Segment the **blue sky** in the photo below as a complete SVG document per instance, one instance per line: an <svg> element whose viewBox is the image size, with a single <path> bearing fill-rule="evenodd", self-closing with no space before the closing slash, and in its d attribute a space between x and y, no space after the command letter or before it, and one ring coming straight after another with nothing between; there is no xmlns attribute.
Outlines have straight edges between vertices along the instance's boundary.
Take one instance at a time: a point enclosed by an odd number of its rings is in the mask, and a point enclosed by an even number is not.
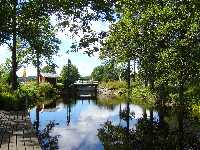
<svg viewBox="0 0 200 150"><path fill-rule="evenodd" d="M77 67L79 71L79 72L82 76L86 76L91 74L91 73L94 68L95 67L101 64L101 60L99 60L98 56L100 55L97 53L93 54L95 55L90 57L86 54L85 54L81 51L80 51L76 53L67 53L67 50L69 50L72 42L74 41L68 37L70 36L66 36L66 34L69 34L69 31L65 30L67 31L59 31L57 32L57 36L61 41L60 50L56 57L55 55L54 58L56 64L57 64L59 68L56 69L57 73L60 74L60 72L64 64L65 65L67 63L67 59L71 59L72 64L75 64ZM2 45L1 47L0 45L0 64L4 63L6 59L11 57L11 53L8 49L6 45ZM109 23L105 23L99 22L95 21L97 22L92 22L92 29L96 31L107 31L109 28ZM26 67L27 72L27 76L31 76L36 75L36 68L31 65L28 65L27 69ZM22 68L17 72L18 76L22 76L23 68ZM76 37L75 40L78 41L80 37ZM81 34L81 32L79 36L83 36Z"/></svg>

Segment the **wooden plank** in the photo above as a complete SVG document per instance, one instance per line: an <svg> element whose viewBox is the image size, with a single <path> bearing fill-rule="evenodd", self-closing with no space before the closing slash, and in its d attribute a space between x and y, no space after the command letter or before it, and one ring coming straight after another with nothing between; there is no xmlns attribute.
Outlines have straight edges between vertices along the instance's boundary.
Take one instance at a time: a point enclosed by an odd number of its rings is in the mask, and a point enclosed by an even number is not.
<svg viewBox="0 0 200 150"><path fill-rule="evenodd" d="M21 111L14 112L14 111L9 112L0 110L0 149L5 150L30 150L41 150L38 140L32 127L32 126L28 113Z"/></svg>

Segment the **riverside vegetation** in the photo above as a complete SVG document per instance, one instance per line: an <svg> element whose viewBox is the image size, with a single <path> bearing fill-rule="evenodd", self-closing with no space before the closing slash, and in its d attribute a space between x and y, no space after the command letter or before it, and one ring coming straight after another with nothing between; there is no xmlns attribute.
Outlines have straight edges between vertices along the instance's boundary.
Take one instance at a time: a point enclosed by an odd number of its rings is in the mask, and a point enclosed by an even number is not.
<svg viewBox="0 0 200 150"><path fill-rule="evenodd" d="M1 83L0 88L0 100L1 108L10 110L11 109L26 109L24 108L29 106L27 105L34 105L41 102L46 101L46 100L55 98L56 92L56 90L51 84L47 83L42 83L38 86L36 82L32 81L30 82L28 82L20 86L17 91L14 91L14 92L11 90L9 85L5 83Z"/></svg>
<svg viewBox="0 0 200 150"><path fill-rule="evenodd" d="M131 103L142 105L146 107L164 106L171 107L175 107L180 104L179 98L179 94L176 92L178 87L176 86L169 85L164 88L166 89L161 90L161 86L159 84L161 83L156 83L153 91L150 87L150 86L145 85L141 76L140 72L131 75L131 80L130 93L129 97ZM95 80L96 80L100 81L99 88L98 86L100 97L100 99L103 99L102 103L112 103L112 99L110 102L108 98L118 97L116 102L126 102L127 100L127 95L128 91L127 87L126 76L127 69L126 66L123 68L118 68L117 70L117 66L113 66L112 64L107 63L107 64L96 67L93 71L91 75L91 77ZM199 116L200 109L199 96L200 98L199 93L200 89L198 85L193 84L193 85L188 86L187 90L185 90L184 95L184 107L194 115ZM118 71L121 70L121 72Z"/></svg>
<svg viewBox="0 0 200 150"><path fill-rule="evenodd" d="M6 68L0 68L0 99L2 107L15 109L15 106L22 107L25 103L24 101L28 98L34 97L34 99L45 99L52 96L50 93L53 89L50 85L46 83L39 85L39 77L42 64L47 64L55 67L53 56L57 54L60 48L61 41L56 37L57 31L68 29L71 33L67 37L76 37L83 33L83 37L75 41L67 52L76 52L83 50L90 56L95 52L99 51L104 64L95 68L91 75L92 79L102 82L101 86L122 95L128 93L126 98L124 99L127 103L125 111L124 119L127 123L127 127L120 126L114 126L108 121L99 133L100 140L103 141L105 149L114 149L117 147L123 149L130 149L134 144L136 149L145 149L152 145L152 149L198 149L199 145L196 136L200 131L196 131L188 138L187 133L188 129L184 126L186 122L193 123L185 116L189 113L195 116L193 119L199 120L200 98L200 33L200 4L198 0L183 0L179 1L165 0L150 0L146 1L142 0L100 0L96 1L86 0L73 0L69 1L63 0L40 1L36 0L29 0L19 1L8 0L1 1L0 18L1 22L0 27L0 45L7 45L12 53L12 57L4 63ZM137 130L133 130L129 128L130 111L129 104L130 101L140 103L150 104L159 108L159 122L154 122L152 115L149 119L144 112L144 117L139 122ZM37 68L37 84L33 83L25 83L23 86L18 83L16 73L18 69L27 64L31 64ZM174 131L169 129L164 122L163 112L166 106L177 110L178 128ZM91 29L92 21L109 21L110 25L109 30L96 32ZM65 87L70 86L73 82L68 82L70 77L79 77L70 75L69 67L67 67L70 63L66 61L65 78L61 80L65 83ZM112 128L125 134L113 132L108 127ZM167 129L167 134L162 134L165 126ZM51 20L51 16L55 16L55 24ZM113 139L109 137L114 133ZM174 143L169 145L164 142ZM124 147L119 147L122 142ZM134 140L129 142L130 137ZM155 136L151 136L153 131Z"/></svg>
<svg viewBox="0 0 200 150"><path fill-rule="evenodd" d="M142 84L140 85L148 96L149 91L159 99L158 103L174 103L194 108L191 110L198 110L199 100L199 70L200 66L199 39L199 31L200 27L199 22L199 3L195 0L187 1L151 0L146 2L134 0L132 1L123 0L106 1L102 0L98 3L89 0L73 1L71 6L67 1L62 0L58 1L54 0L50 2L36 1L38 0L28 1L7 1L1 3L0 17L3 23L0 26L0 45L7 44L12 53L12 57L7 63L7 70L10 75L10 83L13 94L8 94L11 90L3 85L2 96L15 101L13 97L20 97L20 92L17 92L17 78L16 74L17 70L25 64L33 64L37 69L37 78L39 78L41 63L54 64L52 55L58 54L60 41L56 36L57 29L64 29L68 28L73 35L72 37L76 37L78 31L83 32L84 36L77 42L73 43L70 51L76 52L82 49L90 56L93 52L100 51L100 58L106 61L106 65L94 69L98 70L91 75L98 80L112 80L127 81L133 71L132 81L135 81L135 73L137 69L138 76ZM111 25L107 33L103 32L96 32L91 30L90 21L110 21ZM52 25L51 18L53 14L58 20L56 25ZM101 43L101 47L91 46L91 44L95 44L97 41ZM140 88L135 91L135 95ZM88 7L91 11L87 11ZM69 22L72 18L73 22Z"/></svg>

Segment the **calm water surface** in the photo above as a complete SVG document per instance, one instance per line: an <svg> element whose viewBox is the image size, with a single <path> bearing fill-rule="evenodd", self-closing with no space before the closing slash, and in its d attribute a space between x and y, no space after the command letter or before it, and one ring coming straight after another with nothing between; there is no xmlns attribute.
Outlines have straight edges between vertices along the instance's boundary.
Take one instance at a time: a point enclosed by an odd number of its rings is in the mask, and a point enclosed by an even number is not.
<svg viewBox="0 0 200 150"><path fill-rule="evenodd" d="M50 121L53 121L57 124L51 129L50 134L52 137L57 136L58 142L57 140L58 149L65 150L102 150L105 148L101 141L97 135L98 133L98 129L102 128L104 123L109 120L114 125L119 125L123 127L127 127L127 120L122 117L123 110L127 110L127 106L129 106L129 112L135 116L128 120L129 128L135 130L137 124L140 119L145 117L147 120L151 120L157 122L161 122L164 116L161 113L154 110L148 110L141 106L132 104L127 105L126 103L121 103L114 105L109 105L103 104L98 100L92 100L88 98L84 99L84 100L80 98L76 100L66 100L64 101L60 100L50 105L42 106L33 108L30 112L31 120L33 123L35 122L39 123L38 129L39 131L43 130ZM173 113L170 118L168 116L168 122L172 121L170 122L176 127L178 123L173 119L174 115Z"/></svg>
<svg viewBox="0 0 200 150"><path fill-rule="evenodd" d="M84 150L102 150L103 146L97 136L98 129L108 120L112 121L114 124L119 125L126 126L126 121L120 119L120 115L119 115L122 110L126 108L126 104L124 103L110 107L104 106L98 104L98 100L89 100L85 99L83 100L79 99L67 104L61 101L56 102L55 106L50 106L53 108L47 108L41 109L38 113L36 107L32 109L30 113L32 123L36 122L36 114L39 113L39 129L41 130L45 128L47 124L51 121L58 123L51 131L51 135L54 136L59 135L58 140L58 145L59 149L68 150L73 150L77 149ZM130 111L135 113L135 117L130 122L130 127L134 128L136 123L139 118L143 117L144 110L141 106L130 104ZM158 114L154 110L153 115L154 119L158 119ZM145 110L148 118L150 115L149 110Z"/></svg>

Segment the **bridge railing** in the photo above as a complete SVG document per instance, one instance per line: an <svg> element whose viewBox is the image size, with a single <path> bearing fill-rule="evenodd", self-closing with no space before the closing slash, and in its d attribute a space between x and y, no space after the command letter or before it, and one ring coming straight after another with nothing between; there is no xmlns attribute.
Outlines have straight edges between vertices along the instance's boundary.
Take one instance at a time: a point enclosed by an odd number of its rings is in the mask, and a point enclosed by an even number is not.
<svg viewBox="0 0 200 150"><path fill-rule="evenodd" d="M74 83L76 84L98 84L99 82L98 81L90 80L79 80Z"/></svg>

